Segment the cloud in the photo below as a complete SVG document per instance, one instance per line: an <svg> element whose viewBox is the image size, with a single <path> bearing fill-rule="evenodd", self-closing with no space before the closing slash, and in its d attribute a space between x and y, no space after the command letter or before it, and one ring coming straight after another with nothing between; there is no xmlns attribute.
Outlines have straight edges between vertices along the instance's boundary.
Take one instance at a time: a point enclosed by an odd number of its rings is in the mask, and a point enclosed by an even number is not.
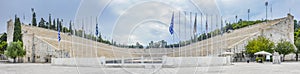
<svg viewBox="0 0 300 74"><path fill-rule="evenodd" d="M170 35L168 31L168 29L169 29L167 24L162 23L158 21L150 21L142 23L135 28L132 32L132 33L129 34L129 43L132 44L132 43L134 44L135 42L139 42L143 45L147 45L148 42L152 41L165 40L169 39Z"/></svg>
<svg viewBox="0 0 300 74"><path fill-rule="evenodd" d="M108 39L114 39L117 43L126 44L135 44L137 41L144 45L147 45L149 41L153 40L154 41L162 40L163 39L169 42L173 42L169 33L168 28L171 18L172 11L175 13L175 34L177 35L175 38L176 41L181 40L186 40L190 38L191 34L192 26L194 22L194 17L195 13L198 13L198 27L197 25L198 32L205 32L205 20L208 20L209 30L214 29L220 24L220 16L222 16L224 20L231 21L235 21L235 15L238 15L238 18L247 19L247 9L251 9L250 15L250 19L257 20L265 17L265 10L264 1L258 0L248 0L244 1L238 0L180 0L163 0L165 1L157 0L148 0L144 1L136 0L112 0L110 4L104 9L100 17L100 21L101 25L100 30L108 37L113 37ZM274 9L273 17L279 17L286 16L286 12L282 12L288 8L292 8L287 4L291 3L288 1L268 1L276 8L281 8L279 9ZM192 19L190 24L190 12L192 12ZM201 21L200 12L203 13L202 20L202 24ZM184 11L188 12L185 18L184 16ZM180 13L180 25L179 22L179 11ZM105 4L102 3L102 6L105 6ZM296 12L298 10L292 9ZM186 23L184 22L186 19ZM296 1L293 5L294 6Z"/></svg>
<svg viewBox="0 0 300 74"><path fill-rule="evenodd" d="M111 0L82 0L80 4L74 19L76 24L76 26L74 26L78 29L81 29L83 24L83 26L88 33L94 32L90 30L92 29L87 29L90 28L95 27L96 21L95 23L96 19L96 18L99 14L103 12L104 8L108 5Z"/></svg>
<svg viewBox="0 0 300 74"><path fill-rule="evenodd" d="M125 13L118 18L115 23L116 23L113 30L113 38L121 43L128 43L128 41L127 40L133 37L136 40L143 38L144 39L148 39L146 38L150 36L147 34L154 34L149 32L154 28L141 26L140 25L148 24L144 22L154 21L148 19L153 19L166 24L167 23L169 23L171 10L173 8L167 5L156 2L146 2L144 3L135 5L128 8ZM147 31L149 33L146 33L136 36L138 35L134 35L130 36L132 32L133 33L139 33L134 31L141 31L138 29L143 29L145 32L145 29L149 29ZM164 30L156 27L157 29L158 30L168 32L168 30ZM131 42L129 43L136 43L131 41L135 41L133 40L129 41ZM139 40L142 41L147 41L145 40ZM161 8L156 8L156 7L160 7ZM162 24L160 23L155 23L158 24ZM143 42L141 43L145 43L147 42ZM149 25L151 25L150 23ZM136 29L138 30L135 30Z"/></svg>
<svg viewBox="0 0 300 74"><path fill-rule="evenodd" d="M239 16L237 17L243 19L247 19L247 9L250 9L250 20L256 20L265 19L266 13L265 2L268 1L269 5L268 6L268 18L272 18L271 17L270 7L272 6L273 13L272 14L273 18L280 18L285 17L288 12L289 8L290 9L294 10L291 12L295 14L296 15L300 15L296 13L300 11L294 7L298 5L296 4L300 2L299 0L293 0L287 1L283 0L216 0L218 4L219 8L220 6L221 13L224 17L226 19L231 21L231 22L235 21L235 15Z"/></svg>
<svg viewBox="0 0 300 74"><path fill-rule="evenodd" d="M253 19L257 19L258 18L254 18L258 13L261 14L261 11L264 7L264 1L258 0L242 0L244 1L238 0L218 0L217 2L219 7L220 7L221 14L223 15L224 19L227 19L231 21L231 22L235 21L235 17L237 14L238 18L246 19L247 17L247 10L250 9L250 16L255 16L251 18ZM256 15L253 15L254 14Z"/></svg>
<svg viewBox="0 0 300 74"><path fill-rule="evenodd" d="M165 1L151 0L153 1L136 2L122 3L124 2L112 3L113 4L121 4L118 6L123 6L123 4L130 4L130 5L126 7L116 8L112 8L117 6L114 6L110 7L114 12L118 12L116 14L117 16L119 11L120 12L124 12L123 14L119 14L118 18L116 19L115 20L112 35L113 39L117 41L122 44L133 44L136 42L134 41L140 42L144 44L151 41L150 40L158 41L159 40L166 40L169 42L174 42L172 39L170 33L169 35L168 27L170 23L172 12L176 13L175 14L175 32L177 36L175 37L177 42L178 42L179 38L181 40L186 40L190 39L191 35L192 27L194 20L195 12L201 13L200 12L200 11L194 9L198 9L194 5L200 5L202 4L196 2L193 6L190 1L183 1L177 2L169 1ZM145 25L144 21L145 22L148 22L149 18L150 20L153 19L157 21L153 22L152 20L151 24L155 23L156 25L151 25L149 26L166 25L164 26L152 28L154 27L149 27L139 26L141 25ZM213 6L217 9L215 3L212 1L203 1L206 2L210 2L210 6L201 7L201 9L209 8L209 7ZM219 10L209 9L211 10L205 10L206 12L204 13L209 13L218 11ZM181 14L180 21L181 22L179 25L179 14L178 7L180 11L181 9L180 16ZM184 11L188 11L186 17L184 17ZM200 23L200 14L198 16L198 23ZM203 26L198 26L198 30L201 27L202 27L201 33L203 30ZM190 12L192 12L192 16L190 19ZM121 9L123 8L128 8L126 9ZM135 28L139 28L137 29L135 31ZM179 32L179 27L181 29ZM179 34L180 33L181 36L178 36ZM189 20L192 19L192 21ZM203 19L204 21L204 16ZM214 23L209 23L212 24ZM139 32L144 32L142 33ZM154 37L151 36L156 36Z"/></svg>

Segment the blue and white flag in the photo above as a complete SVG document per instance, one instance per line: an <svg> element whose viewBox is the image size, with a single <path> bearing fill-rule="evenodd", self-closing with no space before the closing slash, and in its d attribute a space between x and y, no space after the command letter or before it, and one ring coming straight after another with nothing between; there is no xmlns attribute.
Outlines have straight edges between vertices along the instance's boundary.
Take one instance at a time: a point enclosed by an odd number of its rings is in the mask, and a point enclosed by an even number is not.
<svg viewBox="0 0 300 74"><path fill-rule="evenodd" d="M174 28L173 30L174 24L174 12L173 12L171 21L169 29L170 34L172 35L174 32Z"/></svg>
<svg viewBox="0 0 300 74"><path fill-rule="evenodd" d="M58 41L59 43L61 39L60 34L60 24L58 24Z"/></svg>
<svg viewBox="0 0 300 74"><path fill-rule="evenodd" d="M98 31L98 24L96 24L96 34L95 32L96 36L98 36L99 32Z"/></svg>

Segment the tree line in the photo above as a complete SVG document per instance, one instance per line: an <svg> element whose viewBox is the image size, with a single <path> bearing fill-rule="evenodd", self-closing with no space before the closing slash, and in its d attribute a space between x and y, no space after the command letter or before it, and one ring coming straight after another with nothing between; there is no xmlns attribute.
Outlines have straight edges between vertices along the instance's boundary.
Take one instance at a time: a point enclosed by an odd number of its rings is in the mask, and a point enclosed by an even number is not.
<svg viewBox="0 0 300 74"><path fill-rule="evenodd" d="M220 28L222 29L217 29L208 33L203 33L199 36L197 37L197 41L200 41L208 39L215 36L220 35L224 33L230 33L230 30L235 30L249 26L264 22L266 21L262 20L250 21L244 21L241 19L236 23L225 23L227 24L223 27Z"/></svg>
<svg viewBox="0 0 300 74"><path fill-rule="evenodd" d="M53 19L52 18L51 14L49 14L48 19L48 20L47 22L44 18L40 18L40 22L39 20L38 25L36 19L37 19L36 16L36 11L35 13L34 8L31 9L32 13L32 21L30 25L29 23L29 25L38 27L52 30L57 31L58 31L58 28L60 28L62 33L68 33L70 35L74 35L80 37L86 38L87 39L92 40L103 43L111 45L113 45L114 42L110 42L109 40L106 40L102 38L101 34L101 32L99 36L96 36L92 34L87 34L82 30L78 29L80 30L73 29L74 24L70 19L69 24L69 26L68 27L63 25L64 20L59 18Z"/></svg>

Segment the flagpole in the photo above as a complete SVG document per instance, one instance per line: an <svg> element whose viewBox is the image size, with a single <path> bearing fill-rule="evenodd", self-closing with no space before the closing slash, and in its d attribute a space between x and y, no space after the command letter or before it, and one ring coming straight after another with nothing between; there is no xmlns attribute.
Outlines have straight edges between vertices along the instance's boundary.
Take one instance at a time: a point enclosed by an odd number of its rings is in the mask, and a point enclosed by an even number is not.
<svg viewBox="0 0 300 74"><path fill-rule="evenodd" d="M88 57L88 50L86 44L87 44L86 38L87 39L87 36L85 36L85 31L84 31L84 38L85 40L84 40L84 43L85 43L84 49L85 49L85 57ZM85 23L87 26L86 28L88 28L88 16L84 18L86 19L86 22ZM85 29L85 26L84 26ZM84 30L86 30L84 29ZM88 31L88 30L87 30Z"/></svg>
<svg viewBox="0 0 300 74"><path fill-rule="evenodd" d="M226 47L225 50L226 48L225 53L227 50L227 45L228 47L227 42L227 36L225 36L225 42L224 42ZM226 24L227 26L227 21L225 22ZM226 31L226 30L225 29L225 31Z"/></svg>
<svg viewBox="0 0 300 74"><path fill-rule="evenodd" d="M191 52L192 48L192 44L191 46L192 42L192 12L190 12L190 21L189 26L190 24L190 30L189 35L190 33L191 39L189 44L190 50L189 48L190 53L190 57L194 56L192 54L192 50Z"/></svg>
<svg viewBox="0 0 300 74"><path fill-rule="evenodd" d="M215 19L214 23L215 21L215 26L214 31L216 31L218 28L218 15L215 15ZM215 39L217 40L213 40L213 44L216 45L218 45L218 43L216 43L218 39L217 36L216 38L217 34L217 33L218 32L214 32L214 37L216 37ZM213 46L214 53L213 51L214 56L217 55L218 49L218 48L217 46L215 51Z"/></svg>
<svg viewBox="0 0 300 74"><path fill-rule="evenodd" d="M195 18L195 22L196 26L194 26L195 28L194 38L196 46L196 53L195 57L196 57L198 56L197 51L198 53L197 49L198 51L198 45L197 41L198 41L196 37L197 33L197 19L196 21L197 17L197 13L196 12Z"/></svg>
<svg viewBox="0 0 300 74"><path fill-rule="evenodd" d="M197 33L197 13L195 13L195 17L194 26L194 38L193 38L195 41L196 47L196 51L195 56L199 55L197 54L198 50L197 52L198 48L198 45L196 37Z"/></svg>
<svg viewBox="0 0 300 74"><path fill-rule="evenodd" d="M178 27L179 25L178 29L179 27L179 43L178 41L179 47L178 56L181 57L181 45L180 40L181 42L181 38L180 31L181 33L180 29L180 25L181 27L180 22L180 9L178 13L179 17L178 19L179 21Z"/></svg>
<svg viewBox="0 0 300 74"><path fill-rule="evenodd" d="M92 35L91 31L92 33L91 29L92 31L92 15L90 18L90 26L91 24L90 28L90 32L91 36L90 37L92 41L92 37L91 37ZM90 57L94 56L93 55L92 52L93 54L93 50L91 49L89 49L91 53L90 52Z"/></svg>
<svg viewBox="0 0 300 74"><path fill-rule="evenodd" d="M225 46L227 46L225 41L226 41L226 37L224 35L225 40L223 39L223 43L226 45L224 45L222 50L221 49L221 54L222 54L224 49L227 49L225 48L224 47ZM226 32L226 28L224 28L223 34ZM226 27L226 18L224 21ZM222 36L223 36L223 35L222 35Z"/></svg>
<svg viewBox="0 0 300 74"><path fill-rule="evenodd" d="M216 22L219 22L218 25L217 29L219 29L218 36L217 34L218 38L217 42L218 44L218 51L216 56L218 56L220 54L221 46L221 29L222 25L221 24L222 23L221 20L222 20L221 17L223 16L219 15L218 17L218 21ZM220 28L219 26L220 25Z"/></svg>
<svg viewBox="0 0 300 74"><path fill-rule="evenodd" d="M58 27L57 31L58 29L58 49L61 51L59 52L63 51L60 49L60 38L61 40L60 35L60 26L59 28L60 24L58 22L57 25L58 23L57 29ZM62 58L62 54L60 52L60 58ZM59 21L58 19L57 21Z"/></svg>
<svg viewBox="0 0 300 74"><path fill-rule="evenodd" d="M216 49L217 52L215 52L215 55L218 55L219 49L218 40L220 39L217 38L218 32L215 34L217 40L214 42L216 43L218 47ZM218 21L218 15L216 15L216 26L215 30L219 29L218 28L218 23L219 19Z"/></svg>
<svg viewBox="0 0 300 74"><path fill-rule="evenodd" d="M175 57L175 53L174 44L175 43L174 38L174 34L173 35L172 33L173 47L172 45L173 53L173 57ZM174 29L174 11L172 17L172 22L173 24L172 23L173 27L172 28ZM174 33L176 32L173 30Z"/></svg>
<svg viewBox="0 0 300 74"><path fill-rule="evenodd" d="M98 57L98 51L97 46L98 48L97 43L98 35L96 35L96 41L95 39L96 44L95 42L96 46L95 48L96 48L95 52L96 56L97 59ZM97 23L97 25L98 25L98 24Z"/></svg>
<svg viewBox="0 0 300 74"><path fill-rule="evenodd" d="M185 58L187 56L186 53L187 55L186 45L186 41L184 41L185 51L184 50L185 54ZM186 31L186 11L184 11L185 17L185 34L187 34ZM184 35L185 37L186 40L186 35Z"/></svg>
<svg viewBox="0 0 300 74"><path fill-rule="evenodd" d="M206 56L208 56L208 27L207 20L208 22L207 16L206 14L206 45L207 43L206 50Z"/></svg>
<svg viewBox="0 0 300 74"><path fill-rule="evenodd" d="M203 25L202 18L203 17L201 12L200 12L201 14L201 18L200 23L201 21L200 27L200 31L199 36L201 40L201 44L204 44L202 42L202 38L201 34L202 36L201 32L203 27L201 26ZM201 50L203 50L202 46L203 48L203 45L202 45L200 50L199 49L200 52L199 56L203 55L202 51ZM199 42L200 44L200 41Z"/></svg>
<svg viewBox="0 0 300 74"><path fill-rule="evenodd" d="M81 20L83 20L82 23L82 37L81 41L83 44L84 34L84 27L83 29L84 25L83 26L84 22L84 18ZM83 58L84 54L83 46L81 48L82 52L82 56Z"/></svg>
<svg viewBox="0 0 300 74"><path fill-rule="evenodd" d="M174 33L172 36L173 43L172 47L173 51L173 57L175 57L175 53L174 44L175 40L174 42Z"/></svg>
<svg viewBox="0 0 300 74"><path fill-rule="evenodd" d="M69 31L71 32L71 47L70 49L72 54L71 56L73 57L73 60L75 58L75 55L74 55L74 49L73 49L73 36L74 36L74 32L73 32L75 29L72 28L75 26L73 25L75 23L71 24L71 27L70 27L72 30ZM77 63L74 60L75 64ZM74 20L73 22L76 21ZM72 22L72 21L71 21ZM72 25L73 25L73 26ZM73 31L72 30L73 30Z"/></svg>
<svg viewBox="0 0 300 74"><path fill-rule="evenodd" d="M95 45L96 43L96 51L95 49L96 54L96 58L98 58L98 54L97 43L98 33L98 29L97 16L96 18L96 38L95 43L96 41Z"/></svg>
<svg viewBox="0 0 300 74"><path fill-rule="evenodd" d="M75 51L74 53L73 44L73 36L77 34L74 33L76 32L75 29L76 28L73 29L72 41L72 45L71 49L72 47L72 52L73 60L76 60ZM79 66L76 64L78 64L77 61L73 61L75 62L75 66ZM79 74L80 72L79 70L78 67L76 69ZM74 20L73 22L73 26L70 28L74 27L75 27L74 24ZM76 48L77 50L79 49L77 48ZM77 21L76 19L75 22Z"/></svg>
<svg viewBox="0 0 300 74"><path fill-rule="evenodd" d="M220 16L220 35L219 33L220 37L218 42L220 47L219 46L219 50L218 54L220 55L221 54L222 46L222 31L223 33L222 28L223 24L222 21L222 16Z"/></svg>
<svg viewBox="0 0 300 74"><path fill-rule="evenodd" d="M223 41L222 36L223 38L223 28L222 30L223 24L223 20L221 15L221 24L220 22L221 25L220 30L221 34L220 38L221 40L220 45L221 43L220 47L221 45L219 54L221 55L222 54L223 44L222 46Z"/></svg>
<svg viewBox="0 0 300 74"><path fill-rule="evenodd" d="M174 12L173 10L171 22L169 27L169 31L172 37L172 40L173 44L175 42L174 39L174 35L173 35L175 31L174 30ZM174 44L172 46L172 52L174 58L175 56Z"/></svg>
<svg viewBox="0 0 300 74"><path fill-rule="evenodd" d="M90 33L88 34L91 35L92 35L92 16L90 16L90 23L89 28L88 28ZM93 50L91 49L86 49L90 51L90 53L89 57L92 57L93 55ZM88 40L92 40L92 37L90 36L91 37L87 37ZM91 44L92 45L94 43L91 43L88 41L87 40L87 44ZM91 46L87 46L86 48L93 47Z"/></svg>
<svg viewBox="0 0 300 74"><path fill-rule="evenodd" d="M224 27L223 23L224 25L223 20L223 16L221 16L221 45L222 45L220 50L221 50L220 53L221 56L223 49L223 44L222 46L223 40L225 39L222 38L223 36L224 31L223 28L224 30L223 25Z"/></svg>
<svg viewBox="0 0 300 74"><path fill-rule="evenodd" d="M61 46L62 51L63 50L64 44L62 42ZM62 26L63 19L61 19L60 25ZM63 26L61 29L62 31ZM63 55L63 52L62 53ZM66 58L66 55L65 56ZM63 56L62 55L62 57L63 57Z"/></svg>
<svg viewBox="0 0 300 74"><path fill-rule="evenodd" d="M60 49L60 58L62 58L62 49L60 47L60 41L58 44L58 49Z"/></svg>
<svg viewBox="0 0 300 74"><path fill-rule="evenodd" d="M221 42L222 38L221 40L222 28L222 16L220 14L218 17L218 21L216 21L220 23L219 24L217 28L219 29L218 36L218 40L217 41L218 45L218 49L217 56L220 54L221 48L222 44L221 46ZM219 26L220 24L220 28Z"/></svg>
<svg viewBox="0 0 300 74"><path fill-rule="evenodd" d="M210 27L211 25L211 31L210 29L211 34L210 38L214 37L213 36L213 15L211 15L211 22L210 20L211 24ZM213 47L214 43L213 45L213 39L211 39L211 47L210 51L211 50L210 54L212 57L213 53Z"/></svg>
<svg viewBox="0 0 300 74"><path fill-rule="evenodd" d="M58 48L60 51L61 52L62 51L60 47L60 40L58 43ZM60 52L60 58L62 58L62 54Z"/></svg>
<svg viewBox="0 0 300 74"><path fill-rule="evenodd" d="M59 41L59 48L61 51L60 50L61 54L61 59L62 57L62 49L60 47L60 39ZM59 26L59 37L60 35L60 21L59 24L58 28Z"/></svg>
<svg viewBox="0 0 300 74"><path fill-rule="evenodd" d="M201 36L201 32L203 27L202 28L203 23L202 20L203 14L201 12L201 18L200 31L199 35L200 34L199 36ZM204 54L201 52L202 49L203 50L202 46L203 48L203 43L201 42L202 44L201 49L200 51L201 53L199 56ZM200 37L201 41L202 41L202 37ZM200 42L199 41L199 43L200 43Z"/></svg>

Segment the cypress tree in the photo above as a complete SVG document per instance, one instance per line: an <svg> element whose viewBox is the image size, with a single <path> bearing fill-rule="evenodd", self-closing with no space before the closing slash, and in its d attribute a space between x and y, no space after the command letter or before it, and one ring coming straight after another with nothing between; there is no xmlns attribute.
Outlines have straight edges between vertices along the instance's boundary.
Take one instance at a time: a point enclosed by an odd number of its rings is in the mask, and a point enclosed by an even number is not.
<svg viewBox="0 0 300 74"><path fill-rule="evenodd" d="M35 14L33 7L32 9L32 13L33 11L32 18L32 24L33 26L37 26L36 17L36 12Z"/></svg>
<svg viewBox="0 0 300 74"><path fill-rule="evenodd" d="M21 41L22 43L22 38L21 29L21 25L20 20L17 16L16 14L15 16L14 29L13 38L13 42Z"/></svg>
<svg viewBox="0 0 300 74"><path fill-rule="evenodd" d="M51 30L52 24L52 23L51 20L52 22L51 18L51 14L49 14L49 25L48 26Z"/></svg>
<svg viewBox="0 0 300 74"><path fill-rule="evenodd" d="M72 27L72 21L70 20L69 27L69 31L72 35L73 34Z"/></svg>

